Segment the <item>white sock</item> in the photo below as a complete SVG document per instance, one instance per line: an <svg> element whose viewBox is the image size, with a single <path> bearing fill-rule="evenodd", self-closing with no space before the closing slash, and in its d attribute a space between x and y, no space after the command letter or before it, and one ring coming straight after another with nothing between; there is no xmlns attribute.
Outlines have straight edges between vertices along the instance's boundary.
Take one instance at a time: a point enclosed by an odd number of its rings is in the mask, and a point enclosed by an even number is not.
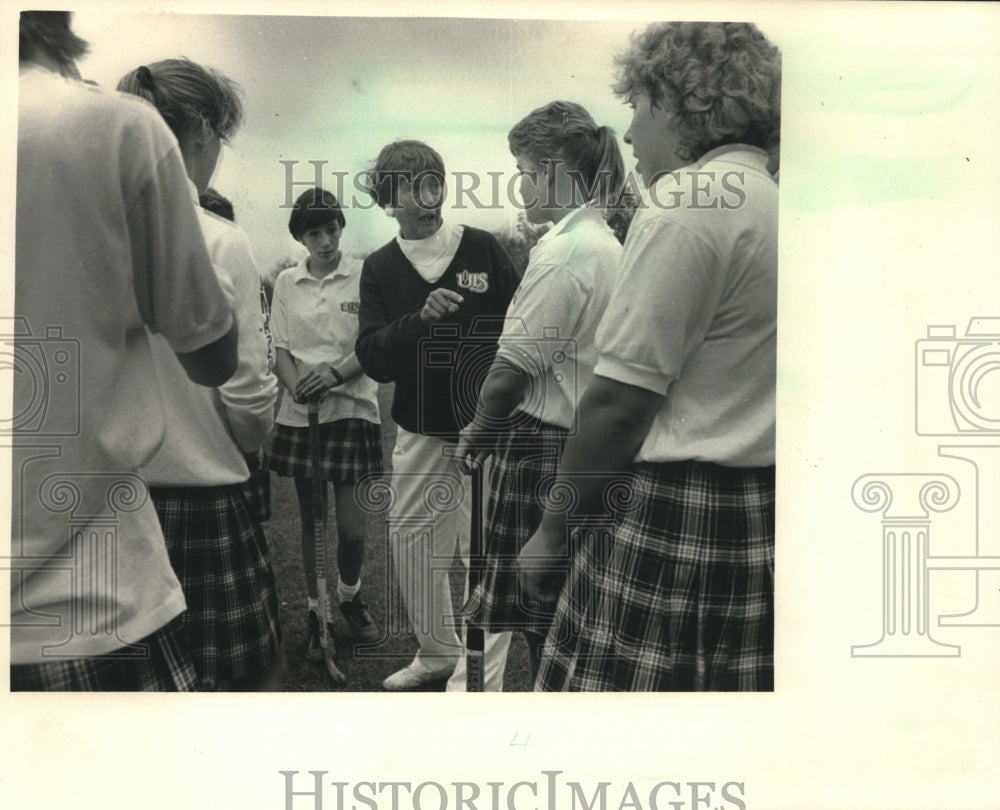
<svg viewBox="0 0 1000 810"><path fill-rule="evenodd" d="M315 598L308 597L308 611L318 614L319 610L319 603L318 598L314 599Z"/></svg>
<svg viewBox="0 0 1000 810"><path fill-rule="evenodd" d="M351 601L359 593L361 585L360 579L353 585L346 585L342 580L338 578L337 590L338 594L338 599L341 603Z"/></svg>

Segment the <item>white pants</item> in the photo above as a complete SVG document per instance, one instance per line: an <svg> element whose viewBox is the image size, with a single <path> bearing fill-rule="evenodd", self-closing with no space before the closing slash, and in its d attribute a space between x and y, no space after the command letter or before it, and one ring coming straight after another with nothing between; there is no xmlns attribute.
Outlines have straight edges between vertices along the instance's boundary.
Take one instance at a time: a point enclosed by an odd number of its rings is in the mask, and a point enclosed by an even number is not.
<svg viewBox="0 0 1000 810"><path fill-rule="evenodd" d="M419 645L414 662L437 676L451 675L448 691L465 690L465 664L464 645L458 633L463 623L453 608L449 577L457 547L466 570L469 564L471 505L469 479L461 474L454 459L442 452L456 445L438 438L415 434L399 428L393 455L392 485L395 497L389 518L389 539L400 592ZM486 633L485 654L485 689L501 692L504 668L512 633Z"/></svg>

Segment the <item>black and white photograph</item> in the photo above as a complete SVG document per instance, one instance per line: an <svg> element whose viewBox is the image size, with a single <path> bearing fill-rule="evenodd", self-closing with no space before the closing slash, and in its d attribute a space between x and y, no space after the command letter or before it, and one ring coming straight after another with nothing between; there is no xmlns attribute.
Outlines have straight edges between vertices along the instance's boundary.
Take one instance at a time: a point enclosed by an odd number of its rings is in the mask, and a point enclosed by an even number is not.
<svg viewBox="0 0 1000 810"><path fill-rule="evenodd" d="M595 23L507 20L145 15L27 12L22 14L15 318L27 355L55 332L74 349L68 384L37 391L38 375L15 374L15 415L47 411L16 433L14 538L28 560L59 560L59 574L27 570L12 592L12 690L137 690L767 691L773 689L775 408L781 52L754 23L654 22L610 32ZM233 316L205 272L182 278L178 267L203 259L186 208L196 213L209 261L233 283ZM118 200L64 209L63 219L82 218L55 238L43 213L51 203L96 193L100 177ZM130 114L164 141L140 168ZM544 62L531 57L562 36L583 58ZM129 487L131 511L86 509ZM79 433L44 443L49 421L78 424ZM361 43L398 42L371 67ZM129 69L104 70L121 63L121 27L131 27ZM148 222L185 207L171 234ZM204 58L161 56L168 40ZM141 117L152 106L178 144L174 155L159 122ZM70 492L82 501L55 512L50 501ZM156 185L176 186L170 198L146 200ZM156 666L139 646L170 650ZM186 175L158 177L179 158ZM63 617L57 626L37 626L43 613ZM82 567L63 577L67 557Z"/></svg>
<svg viewBox="0 0 1000 810"><path fill-rule="evenodd" d="M6 582L5 807L150 807L417 808L988 808L996 805L1000 607L1000 339L995 133L1000 130L1000 8L993 4L766 2L580 4L436 5L88 4L52 11L21 6L3 11L6 166L3 185L2 448L12 484L3 493Z"/></svg>

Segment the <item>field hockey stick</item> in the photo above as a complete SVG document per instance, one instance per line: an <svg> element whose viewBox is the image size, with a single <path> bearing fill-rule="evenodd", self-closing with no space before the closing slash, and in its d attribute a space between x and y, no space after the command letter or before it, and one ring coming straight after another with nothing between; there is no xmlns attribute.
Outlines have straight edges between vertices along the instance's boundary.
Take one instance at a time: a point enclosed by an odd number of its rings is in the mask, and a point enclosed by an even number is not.
<svg viewBox="0 0 1000 810"><path fill-rule="evenodd" d="M483 490L483 465L478 460L471 462L471 507L470 552L468 573L469 593L473 594L480 582L483 559L483 512L482 508ZM466 692L485 692L485 634L483 628L467 623L466 630Z"/></svg>
<svg viewBox="0 0 1000 810"><path fill-rule="evenodd" d="M321 474L318 399L312 398L308 402L309 438L310 452L315 571L318 591L318 610L320 645L324 666L333 681L338 684L346 683L346 677L338 668L334 661L334 644L328 629L329 609L326 578L326 516L323 505L326 483Z"/></svg>

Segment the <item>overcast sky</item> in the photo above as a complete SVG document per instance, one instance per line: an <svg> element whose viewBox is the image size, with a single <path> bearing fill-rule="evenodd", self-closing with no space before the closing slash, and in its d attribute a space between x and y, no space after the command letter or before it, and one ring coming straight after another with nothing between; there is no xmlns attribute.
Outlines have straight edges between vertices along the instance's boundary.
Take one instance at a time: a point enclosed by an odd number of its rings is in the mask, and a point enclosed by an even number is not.
<svg viewBox="0 0 1000 810"><path fill-rule="evenodd" d="M486 206L497 196L504 204L515 164L507 149L506 134L514 123L537 106L560 97L582 103L598 121L623 134L628 125L628 109L610 93L614 54L643 22L607 22L189 15L141 15L77 12L74 27L91 45L91 54L80 63L83 75L111 87L123 73L145 62L182 55L219 69L243 86L248 120L224 154L213 185L234 202L238 221L251 236L263 271L298 248L287 234L286 167L280 161L299 161L292 179L309 182L315 171L308 161L324 161L324 183L336 192L335 172L346 173L347 225L344 248L356 252L371 250L395 235L394 222L353 189L353 177L367 167L382 146L396 138L423 139L441 152L449 174L453 202L457 202L454 172L474 173L483 180L475 195ZM471 196L462 195L467 208L446 215L479 227L498 228L514 222L516 210L509 205L478 210ZM622 144L628 168L632 168L631 152ZM295 186L293 196L306 187Z"/></svg>
<svg viewBox="0 0 1000 810"><path fill-rule="evenodd" d="M237 218L253 241L262 271L301 249L287 234L286 161L298 161L292 180L310 182L315 172L309 161L324 161L324 184L337 191L336 172L346 177L347 226L343 248L354 253L368 252L395 235L395 223L353 188L353 181L386 143L398 138L421 138L442 152L451 181L452 202L457 201L455 172L474 173L483 180L476 197L491 203L496 182L502 206L481 210L464 194L465 210L447 212L448 218L495 230L513 223L517 212L506 200L514 165L505 140L510 127L535 107L558 98L578 101L621 136L628 126L628 110L610 91L614 54L626 45L631 32L644 28L652 10L667 14L678 7L619 3L559 6L607 18L587 21L506 19L145 14L76 11L74 27L91 43L91 54L80 63L83 74L108 87L141 63L182 55L222 70L244 88L248 120L223 157L214 185L234 202ZM888 5L867 3L856 15L843 14L838 4L753 3L699 5L698 14L714 19L751 18L783 52L782 211L814 211L835 206L967 194L980 175L952 165L954 156L993 150L994 133L986 120L951 122L957 110L993 110L1000 57L974 15L948 15L947 4ZM553 13L550 6L512 6L509 13ZM627 168L635 168L630 149L622 144ZM451 7L483 10L482 4Z"/></svg>

